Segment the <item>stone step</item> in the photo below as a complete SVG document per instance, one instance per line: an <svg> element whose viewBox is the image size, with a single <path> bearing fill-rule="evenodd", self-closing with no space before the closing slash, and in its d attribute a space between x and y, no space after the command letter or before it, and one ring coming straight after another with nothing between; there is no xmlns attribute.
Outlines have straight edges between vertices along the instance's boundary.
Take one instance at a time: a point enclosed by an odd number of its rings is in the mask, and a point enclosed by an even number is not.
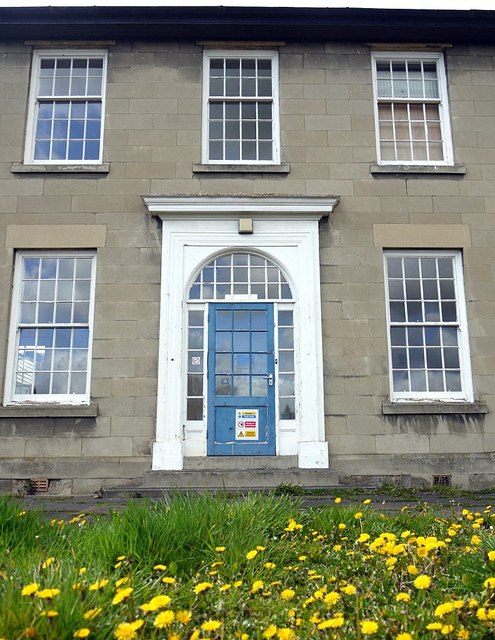
<svg viewBox="0 0 495 640"><path fill-rule="evenodd" d="M137 483L105 489L104 496L110 498L131 497L160 497L166 491L219 491L236 492L256 491L267 492L283 486L302 487L306 489L326 489L339 487L337 472L327 469L309 469L287 468L285 469L233 469L215 470L151 471L145 473L142 483Z"/></svg>
<svg viewBox="0 0 495 640"><path fill-rule="evenodd" d="M142 488L197 490L225 490L229 491L250 490L270 490L282 485L292 485L310 488L325 488L338 486L338 474L330 469L310 469L288 468L283 469L271 468L261 468L246 469L238 469L206 470L208 469L175 471L148 471L143 478Z"/></svg>
<svg viewBox="0 0 495 640"><path fill-rule="evenodd" d="M241 468L244 470L284 470L297 468L297 456L213 456L209 457L184 457L184 470L189 471L194 471L207 470L211 471L238 470Z"/></svg>

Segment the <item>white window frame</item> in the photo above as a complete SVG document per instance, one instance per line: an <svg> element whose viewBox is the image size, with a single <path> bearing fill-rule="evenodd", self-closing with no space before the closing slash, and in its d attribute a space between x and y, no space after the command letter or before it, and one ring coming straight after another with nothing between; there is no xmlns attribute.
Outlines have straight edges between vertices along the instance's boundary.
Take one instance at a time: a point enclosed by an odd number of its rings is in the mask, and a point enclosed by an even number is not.
<svg viewBox="0 0 495 640"><path fill-rule="evenodd" d="M90 392L95 296L96 280L96 251L52 251L20 251L16 253L14 275L11 316L8 347L4 397L4 406L30 404L90 405ZM88 323L51 323L47 325L40 323L32 323L23 326L35 328L68 328L80 326L89 329L88 343L86 387L85 392L81 394L16 394L16 368L19 336L20 332L21 292L24 258L65 258L83 257L92 259L90 297Z"/></svg>
<svg viewBox="0 0 495 640"><path fill-rule="evenodd" d="M386 311L390 395L390 402L474 402L473 394L466 305L464 286L462 252L458 251L393 250L384 251L384 276ZM408 327L415 326L414 322L392 323L390 317L389 292L387 258L406 258L404 257L425 258L437 258L446 257L453 258L453 269L457 314L457 323L431 322L417 322L421 326L457 326L457 332L461 378L461 391L437 391L433 392L425 391L394 391L393 384L393 377L391 331L392 326L401 326Z"/></svg>
<svg viewBox="0 0 495 640"><path fill-rule="evenodd" d="M212 49L204 51L203 62L203 106L202 129L202 160L203 164L220 165L275 165L280 164L280 117L279 94L279 56L278 51L268 50L238 50ZM270 102L272 106L272 160L251 160L209 159L209 107L210 103L209 80L210 60L213 58L236 59L270 59L272 63L272 99L254 98L241 98L237 96L232 97L233 101L240 102L246 101L257 102Z"/></svg>
<svg viewBox="0 0 495 640"><path fill-rule="evenodd" d="M371 53L372 65L372 72L374 99L375 131L377 155L377 161L379 165L443 166L454 166L452 137L448 93L448 88L444 56L442 52L407 52L375 51ZM443 160L383 160L381 154L379 124L379 114L378 105L382 102L396 102L424 104L430 102L438 104L439 108L440 125L442 138ZM377 83L377 63L381 61L423 61L436 63L437 71L439 98L430 100L422 98L407 98L401 99L393 98L387 99L379 98Z"/></svg>
<svg viewBox="0 0 495 640"><path fill-rule="evenodd" d="M108 52L104 50L97 50L93 49L87 50L56 50L38 50L33 52L32 68L31 73L29 96L29 103L27 120L24 164L63 165L88 165L101 164L103 155L106 91L107 68ZM78 98L74 96L56 97L59 101L78 102L101 102L101 123L99 155L97 159L88 160L82 159L35 159L35 135L37 124L37 108L39 103L38 88L41 61L46 58L91 58L103 60L101 94L97 96L82 96Z"/></svg>

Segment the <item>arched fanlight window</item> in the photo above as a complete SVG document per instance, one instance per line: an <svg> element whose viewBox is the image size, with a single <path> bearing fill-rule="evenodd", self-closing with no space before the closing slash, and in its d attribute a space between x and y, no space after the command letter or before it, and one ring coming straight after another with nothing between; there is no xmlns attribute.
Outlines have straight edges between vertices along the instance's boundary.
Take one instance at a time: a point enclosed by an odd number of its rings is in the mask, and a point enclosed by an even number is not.
<svg viewBox="0 0 495 640"><path fill-rule="evenodd" d="M189 291L189 301L227 300L243 296L258 300L287 301L293 298L290 286L280 269L274 262L262 256L246 252L234 252L216 257L204 266L195 279Z"/></svg>

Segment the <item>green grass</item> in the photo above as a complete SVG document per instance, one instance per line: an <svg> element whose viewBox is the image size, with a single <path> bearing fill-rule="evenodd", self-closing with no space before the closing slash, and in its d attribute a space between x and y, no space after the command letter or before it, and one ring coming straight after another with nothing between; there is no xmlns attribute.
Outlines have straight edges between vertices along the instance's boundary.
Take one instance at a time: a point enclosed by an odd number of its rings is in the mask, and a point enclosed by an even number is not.
<svg viewBox="0 0 495 640"><path fill-rule="evenodd" d="M491 508L482 513L456 512L441 516L421 504L390 516L364 503L303 510L302 497L284 494L236 496L180 495L157 502L130 502L125 510L89 520L82 514L68 522L58 521L46 522L38 512L20 511L18 502L0 499L0 639L17 640L28 638L63 640L75 637L124 640L133 638L244 640L271 638L288 640L320 638L406 640L440 639L487 640L495 636L495 538ZM156 595L168 595L160 608L146 607ZM414 584L418 575L430 585ZM32 584L32 594L22 590Z"/></svg>

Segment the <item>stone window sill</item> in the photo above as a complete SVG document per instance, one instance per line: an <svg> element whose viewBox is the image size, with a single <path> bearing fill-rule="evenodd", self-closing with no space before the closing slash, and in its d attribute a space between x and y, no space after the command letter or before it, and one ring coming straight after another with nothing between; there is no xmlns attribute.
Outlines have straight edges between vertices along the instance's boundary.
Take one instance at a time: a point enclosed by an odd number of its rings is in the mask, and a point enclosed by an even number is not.
<svg viewBox="0 0 495 640"><path fill-rule="evenodd" d="M290 163L272 164L209 164L195 163L193 166L193 173L269 173L288 174L290 171Z"/></svg>
<svg viewBox="0 0 495 640"><path fill-rule="evenodd" d="M408 175L427 175L431 176L438 175L453 175L462 176L466 174L466 168L464 164L446 165L391 165L370 164L370 173L373 175L380 175L384 174L401 176Z"/></svg>
<svg viewBox="0 0 495 640"><path fill-rule="evenodd" d="M416 415L439 414L488 414L488 408L486 404L482 402L397 402L393 403L389 402L382 402L382 414L387 415Z"/></svg>
<svg viewBox="0 0 495 640"><path fill-rule="evenodd" d="M11 167L11 172L21 174L28 173L65 173L69 174L86 173L108 174L110 169L109 163L95 164L66 165L44 164L33 164L13 163Z"/></svg>
<svg viewBox="0 0 495 640"><path fill-rule="evenodd" d="M68 405L46 404L20 404L0 407L0 418L43 418L94 417L98 417L98 404L93 402L88 405Z"/></svg>

